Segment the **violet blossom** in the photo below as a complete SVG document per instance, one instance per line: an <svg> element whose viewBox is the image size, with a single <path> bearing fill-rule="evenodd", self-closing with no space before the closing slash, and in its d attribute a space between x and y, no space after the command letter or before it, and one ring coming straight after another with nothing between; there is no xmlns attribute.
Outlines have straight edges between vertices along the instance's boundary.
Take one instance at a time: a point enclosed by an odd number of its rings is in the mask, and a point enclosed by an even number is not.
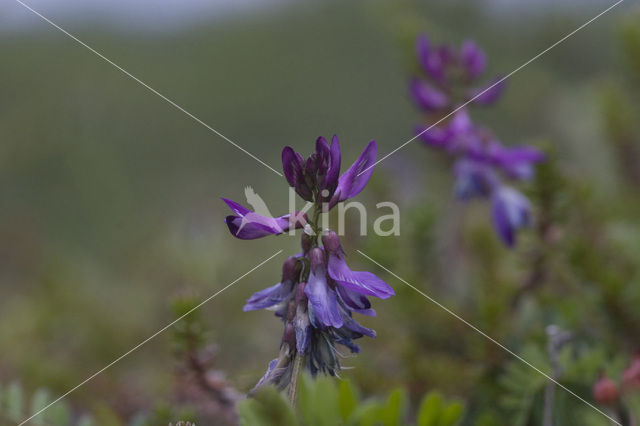
<svg viewBox="0 0 640 426"><path fill-rule="evenodd" d="M487 61L485 53L472 41L465 41L458 50L446 45L432 46L425 36L419 36L416 45L417 57L426 79L412 79L409 84L410 93L417 106L426 112L428 124L417 127L416 133L425 145L442 150L454 158L455 194L461 201L482 198L490 200L493 226L497 234L504 244L510 247L515 246L517 230L531 224L531 204L525 196L504 182L508 180L527 180L533 177L536 164L544 160L544 154L534 146L505 146L487 129L477 125L472 120L466 107L474 105L489 105L496 101L502 93L504 85L500 83L487 90L477 98L472 98L484 90L476 82L485 70Z"/></svg>
<svg viewBox="0 0 640 426"><path fill-rule="evenodd" d="M393 289L372 273L351 270L345 261L346 257L338 236L334 231L319 229L319 216L340 202L355 196L363 190L372 175L376 157L376 142L371 141L356 161L340 176L341 152L338 139L335 135L330 144L323 136L317 139L315 151L306 159L289 147L285 147L282 152L283 169L286 180L301 198L313 204L312 214L306 215L298 212L276 218L262 216L231 200L223 199L234 214L227 217L226 222L232 235L241 239L251 239L280 234L292 229L303 228L301 253L289 257L283 264L281 282L251 295L244 307L244 311L270 309L283 321L284 329L279 356L269 363L267 371L254 389L270 383L283 389L295 382L296 363L305 367L313 376L320 372L334 376L341 368L336 343L345 346L355 354L361 349L353 341L364 336L375 337L375 331L361 325L353 317L353 313L376 316L368 296L385 299L395 294Z"/></svg>

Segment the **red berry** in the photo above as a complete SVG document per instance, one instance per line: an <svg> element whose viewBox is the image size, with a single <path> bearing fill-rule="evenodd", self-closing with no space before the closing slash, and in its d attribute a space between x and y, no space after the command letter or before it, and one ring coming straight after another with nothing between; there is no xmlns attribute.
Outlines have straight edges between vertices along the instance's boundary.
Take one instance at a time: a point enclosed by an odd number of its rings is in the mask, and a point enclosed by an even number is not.
<svg viewBox="0 0 640 426"><path fill-rule="evenodd" d="M604 375L602 375L598 381L594 384L593 389L593 396L596 402L600 404L607 405L614 403L619 397L619 392L617 384L615 382Z"/></svg>

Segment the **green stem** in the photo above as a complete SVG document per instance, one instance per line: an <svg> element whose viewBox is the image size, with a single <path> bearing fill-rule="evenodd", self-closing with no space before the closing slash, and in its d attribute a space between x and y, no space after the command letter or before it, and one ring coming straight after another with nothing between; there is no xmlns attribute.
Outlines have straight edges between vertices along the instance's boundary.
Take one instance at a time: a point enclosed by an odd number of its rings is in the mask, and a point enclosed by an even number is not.
<svg viewBox="0 0 640 426"><path fill-rule="evenodd" d="M295 407L296 400L297 394L297 384L300 371L303 359L303 355L297 353L295 357L291 381L289 387L289 398L291 406Z"/></svg>

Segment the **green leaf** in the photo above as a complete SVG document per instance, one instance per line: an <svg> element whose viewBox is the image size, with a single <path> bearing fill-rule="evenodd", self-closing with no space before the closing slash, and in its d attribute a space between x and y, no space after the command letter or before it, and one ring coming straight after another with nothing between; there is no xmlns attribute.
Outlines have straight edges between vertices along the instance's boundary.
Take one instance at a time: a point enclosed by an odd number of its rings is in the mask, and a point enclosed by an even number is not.
<svg viewBox="0 0 640 426"><path fill-rule="evenodd" d="M442 409L443 399L440 393L436 392L431 392L425 396L422 401L418 412L417 423L418 426L436 426Z"/></svg>
<svg viewBox="0 0 640 426"><path fill-rule="evenodd" d="M464 411L463 405L459 402L450 403L441 413L439 426L452 426L458 424L462 419L462 415Z"/></svg>
<svg viewBox="0 0 640 426"><path fill-rule="evenodd" d="M345 379L340 382L338 388L338 402L339 410L343 420L347 420L352 413L354 412L358 403L358 396L354 387L350 381Z"/></svg>
<svg viewBox="0 0 640 426"><path fill-rule="evenodd" d="M406 398L406 392L402 389L396 389L390 393L390 394L385 405L381 408L380 415L380 421L386 426L397 426L401 425Z"/></svg>
<svg viewBox="0 0 640 426"><path fill-rule="evenodd" d="M338 389L337 390L333 379L322 377L312 379L305 375L300 377L299 384L298 411L305 425L312 426L336 426L344 423L340 413Z"/></svg>
<svg viewBox="0 0 640 426"><path fill-rule="evenodd" d="M297 426L298 424L293 411L289 403L282 394L272 387L265 387L256 393L253 399L248 399L239 404L239 412L242 425L259 426Z"/></svg>

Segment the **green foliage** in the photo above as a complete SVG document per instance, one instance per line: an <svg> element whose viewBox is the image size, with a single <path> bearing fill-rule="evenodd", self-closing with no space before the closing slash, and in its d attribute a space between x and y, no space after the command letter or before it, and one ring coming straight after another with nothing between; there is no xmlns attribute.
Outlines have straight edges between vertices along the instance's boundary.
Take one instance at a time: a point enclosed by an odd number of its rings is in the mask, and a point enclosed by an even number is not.
<svg viewBox="0 0 640 426"><path fill-rule="evenodd" d="M44 408L54 400L49 390L41 388L36 390L30 397L18 382L13 382L2 389L0 387L0 417L1 421L20 422ZM72 421L71 409L66 401L60 400L29 422L35 426L92 426L95 424L91 417L85 416L76 422Z"/></svg>
<svg viewBox="0 0 640 426"><path fill-rule="evenodd" d="M383 400L373 399L361 400L358 391L352 383L345 379L338 382L330 378L321 377L313 380L303 375L300 381L299 398L294 411L282 394L273 388L264 388L253 397L240 403L238 409L242 425L273 426L277 425L292 426L398 426L412 424L419 426L455 426L462 420L463 408L461 402L448 402L440 393L432 392L425 396L419 406L415 422L407 421L407 392L403 389L394 389Z"/></svg>

